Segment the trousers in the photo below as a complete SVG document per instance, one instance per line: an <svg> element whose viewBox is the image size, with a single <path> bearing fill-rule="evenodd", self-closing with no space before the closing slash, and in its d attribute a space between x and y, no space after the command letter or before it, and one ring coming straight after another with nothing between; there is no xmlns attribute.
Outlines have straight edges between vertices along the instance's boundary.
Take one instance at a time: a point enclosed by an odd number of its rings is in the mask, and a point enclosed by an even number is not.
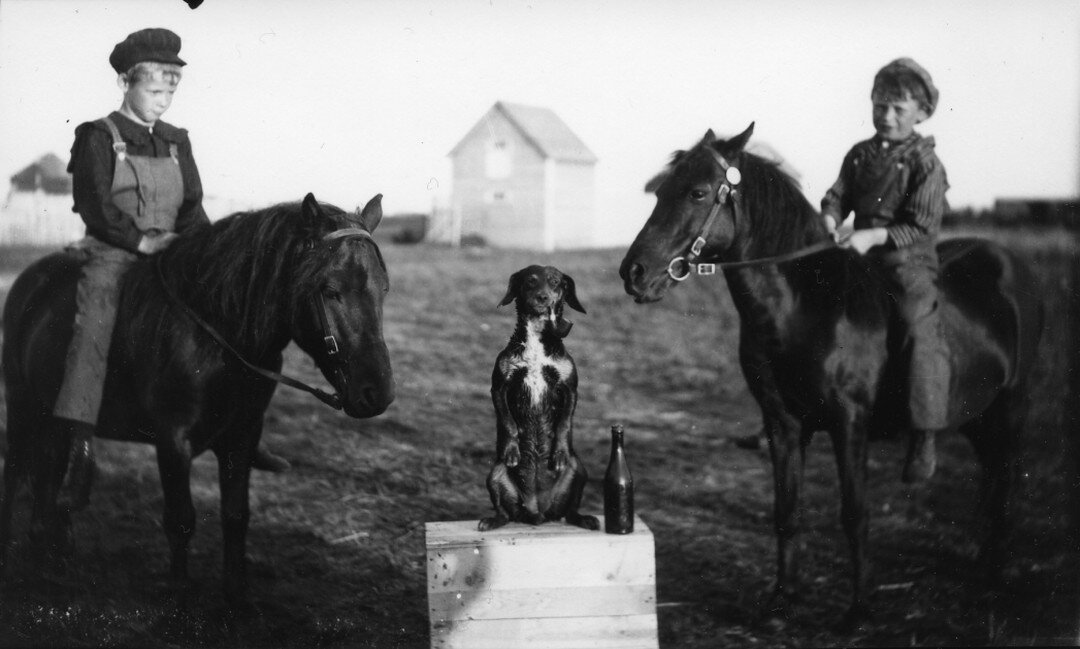
<svg viewBox="0 0 1080 649"><path fill-rule="evenodd" d="M107 244L93 237L88 236L73 245L87 257L76 290L76 314L73 326L73 336L66 355L64 377L53 412L55 416L96 425L101 405L107 368L107 359L114 328L123 273L137 258L137 254Z"/></svg>

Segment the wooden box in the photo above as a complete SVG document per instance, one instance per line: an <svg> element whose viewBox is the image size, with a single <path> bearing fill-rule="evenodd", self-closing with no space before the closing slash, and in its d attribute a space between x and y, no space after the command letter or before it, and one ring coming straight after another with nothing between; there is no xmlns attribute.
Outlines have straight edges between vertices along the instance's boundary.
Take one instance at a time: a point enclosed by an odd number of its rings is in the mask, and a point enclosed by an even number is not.
<svg viewBox="0 0 1080 649"><path fill-rule="evenodd" d="M588 531L559 522L535 526L513 523L489 532L477 531L477 520L426 523L426 536L429 617L432 649L505 649L528 648L559 649L658 648L656 606L654 540L651 532L640 518L635 518L635 532L627 535L610 535L600 531Z"/></svg>

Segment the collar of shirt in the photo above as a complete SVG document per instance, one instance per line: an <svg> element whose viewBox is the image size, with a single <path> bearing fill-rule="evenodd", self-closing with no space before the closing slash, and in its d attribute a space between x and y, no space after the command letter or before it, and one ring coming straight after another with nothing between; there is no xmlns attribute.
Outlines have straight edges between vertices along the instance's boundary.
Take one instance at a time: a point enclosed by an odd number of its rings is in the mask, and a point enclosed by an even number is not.
<svg viewBox="0 0 1080 649"><path fill-rule="evenodd" d="M114 111L108 116L116 125L121 135L125 140L137 145L147 145L154 135L170 143L180 143L183 138L184 130L162 121L158 120L152 128L143 125L135 122L118 111Z"/></svg>

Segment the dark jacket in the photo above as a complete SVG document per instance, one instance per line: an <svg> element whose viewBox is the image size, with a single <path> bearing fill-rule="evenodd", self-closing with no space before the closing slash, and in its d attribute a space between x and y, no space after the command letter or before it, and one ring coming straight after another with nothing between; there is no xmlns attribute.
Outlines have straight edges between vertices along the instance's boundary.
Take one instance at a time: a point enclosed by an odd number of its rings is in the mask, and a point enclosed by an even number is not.
<svg viewBox="0 0 1080 649"><path fill-rule="evenodd" d="M111 136L106 126L97 121L80 124L77 128L68 170L73 176L73 211L79 213L86 225L88 234L111 245L135 252L142 236L133 220L118 210L110 200L115 160ZM178 233L197 225L210 222L202 206L203 190L186 130L159 120L151 129L136 123L115 111L108 116L116 125L127 146L128 156L169 157L169 143L176 143L184 189L184 198L177 217L175 229Z"/></svg>
<svg viewBox="0 0 1080 649"><path fill-rule="evenodd" d="M947 208L945 196L948 184L944 167L934 151L934 137L922 137L916 133L903 142L892 143L876 137L857 143L845 156L838 178L822 200L822 215L832 215L838 223L854 210L856 229L883 227L888 230L890 245L899 248L934 240L939 233L942 217Z"/></svg>

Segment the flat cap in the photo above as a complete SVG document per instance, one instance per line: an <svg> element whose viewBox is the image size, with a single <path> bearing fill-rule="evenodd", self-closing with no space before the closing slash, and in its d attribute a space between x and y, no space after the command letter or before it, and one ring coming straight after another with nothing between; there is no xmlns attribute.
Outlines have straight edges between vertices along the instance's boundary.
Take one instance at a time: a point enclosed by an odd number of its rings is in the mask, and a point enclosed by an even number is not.
<svg viewBox="0 0 1080 649"><path fill-rule="evenodd" d="M181 45L181 38L172 31L162 28L147 28L129 34L126 38L115 46L109 58L110 65L121 75L126 72L139 62L149 61L174 64L182 66L186 64L178 55Z"/></svg>
<svg viewBox="0 0 1080 649"><path fill-rule="evenodd" d="M903 57L894 60L881 68L875 76L875 85L881 76L892 75L902 72L907 72L915 75L921 82L925 89L929 104L926 108L928 116L932 115L938 102L939 92L934 84L928 71L911 58Z"/></svg>

